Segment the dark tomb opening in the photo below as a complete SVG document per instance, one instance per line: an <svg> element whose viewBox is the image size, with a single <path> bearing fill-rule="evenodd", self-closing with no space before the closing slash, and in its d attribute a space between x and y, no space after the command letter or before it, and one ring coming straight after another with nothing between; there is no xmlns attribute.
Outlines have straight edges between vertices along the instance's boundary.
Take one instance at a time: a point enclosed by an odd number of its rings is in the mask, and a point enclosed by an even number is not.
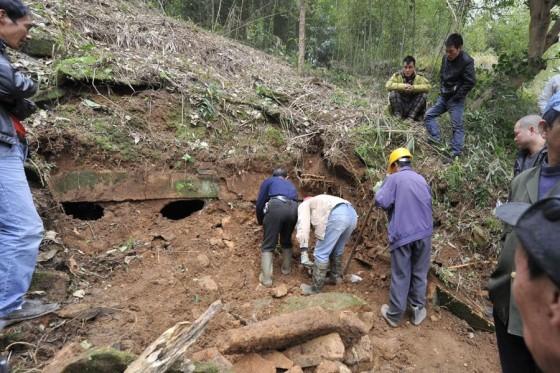
<svg viewBox="0 0 560 373"><path fill-rule="evenodd" d="M166 218L173 220L180 220L185 218L189 216L198 211L202 210L204 206L204 200L182 200L168 203L161 209L160 213Z"/></svg>
<svg viewBox="0 0 560 373"><path fill-rule="evenodd" d="M104 216L104 208L100 204L89 202L63 202L62 205L64 211L67 215L71 215L73 218L83 220L98 220Z"/></svg>

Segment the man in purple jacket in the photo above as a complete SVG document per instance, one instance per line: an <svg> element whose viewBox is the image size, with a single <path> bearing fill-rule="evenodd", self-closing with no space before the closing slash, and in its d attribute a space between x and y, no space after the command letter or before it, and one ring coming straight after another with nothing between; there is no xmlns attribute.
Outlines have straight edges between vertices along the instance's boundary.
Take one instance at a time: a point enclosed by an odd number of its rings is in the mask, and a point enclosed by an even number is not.
<svg viewBox="0 0 560 373"><path fill-rule="evenodd" d="M399 148L392 152L389 158L388 175L375 194L375 205L387 211L389 218L389 224L388 231L391 256L391 272L390 303L382 305L381 314L390 326L396 327L400 321L406 309L408 301L412 311L412 323L417 326L424 320L427 314L425 307L427 283L427 276L430 266L431 244L431 237L433 228L431 191L425 179L411 168L412 154L405 148Z"/></svg>

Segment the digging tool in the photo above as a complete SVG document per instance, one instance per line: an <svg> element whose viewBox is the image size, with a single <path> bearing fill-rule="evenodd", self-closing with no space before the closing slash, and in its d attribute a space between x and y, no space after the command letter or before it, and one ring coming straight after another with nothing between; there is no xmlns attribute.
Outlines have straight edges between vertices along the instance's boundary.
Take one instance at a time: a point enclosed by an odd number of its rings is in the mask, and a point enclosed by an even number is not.
<svg viewBox="0 0 560 373"><path fill-rule="evenodd" d="M363 240L363 235L365 228L368 224L369 219L375 204L372 200L372 202L369 209L365 219L359 228L357 232L357 236L351 249L350 254L343 269L342 275L343 277L346 273L355 254L356 249Z"/></svg>

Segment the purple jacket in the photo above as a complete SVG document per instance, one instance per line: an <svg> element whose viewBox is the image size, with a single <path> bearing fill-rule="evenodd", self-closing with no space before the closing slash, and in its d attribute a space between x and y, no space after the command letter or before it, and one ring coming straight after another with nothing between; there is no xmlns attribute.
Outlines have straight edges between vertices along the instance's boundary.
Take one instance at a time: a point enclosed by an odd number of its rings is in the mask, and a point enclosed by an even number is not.
<svg viewBox="0 0 560 373"><path fill-rule="evenodd" d="M421 239L431 236L433 230L431 190L424 178L409 167L404 167L398 172L387 176L381 188L375 195L375 200L376 206L380 207L387 211L389 216L389 223L388 232L390 248L391 250Z"/></svg>

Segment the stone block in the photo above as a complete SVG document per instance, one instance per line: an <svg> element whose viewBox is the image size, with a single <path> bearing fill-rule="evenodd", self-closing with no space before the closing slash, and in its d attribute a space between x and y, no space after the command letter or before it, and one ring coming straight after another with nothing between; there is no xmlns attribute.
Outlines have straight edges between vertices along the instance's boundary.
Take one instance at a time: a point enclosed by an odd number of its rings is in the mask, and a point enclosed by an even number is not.
<svg viewBox="0 0 560 373"><path fill-rule="evenodd" d="M355 344L351 347L347 349L345 353L344 362L349 365L371 362L372 360L372 354L373 350L371 340L369 336L365 335Z"/></svg>
<svg viewBox="0 0 560 373"><path fill-rule="evenodd" d="M273 363L269 361L264 359L258 354L253 353L244 356L238 361L234 364L233 368L233 372L238 373L257 373L255 372L264 373L276 373L276 368Z"/></svg>
<svg viewBox="0 0 560 373"><path fill-rule="evenodd" d="M327 335L316 338L300 345L289 348L285 352L286 356L296 364L304 368L318 365L324 360L342 360L344 356L345 348L341 338L337 333L332 333Z"/></svg>

